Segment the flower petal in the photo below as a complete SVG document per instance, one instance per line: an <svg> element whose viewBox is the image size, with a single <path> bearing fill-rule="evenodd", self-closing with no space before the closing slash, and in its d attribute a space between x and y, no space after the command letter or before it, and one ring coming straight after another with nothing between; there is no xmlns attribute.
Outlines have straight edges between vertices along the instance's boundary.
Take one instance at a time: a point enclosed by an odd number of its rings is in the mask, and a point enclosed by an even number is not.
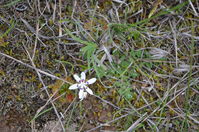
<svg viewBox="0 0 199 132"><path fill-rule="evenodd" d="M74 84L70 86L69 89L72 90L77 89L78 88L78 84Z"/></svg>
<svg viewBox="0 0 199 132"><path fill-rule="evenodd" d="M86 86L86 90L89 94L93 95L93 93L91 89L87 87Z"/></svg>
<svg viewBox="0 0 199 132"><path fill-rule="evenodd" d="M88 97L87 96L87 92L84 92L84 98Z"/></svg>
<svg viewBox="0 0 199 132"><path fill-rule="evenodd" d="M95 78L93 78L91 79L86 82L87 84L91 84L95 83L97 79Z"/></svg>
<svg viewBox="0 0 199 132"><path fill-rule="evenodd" d="M74 74L73 76L76 81L79 82L81 80L77 74Z"/></svg>
<svg viewBox="0 0 199 132"><path fill-rule="evenodd" d="M78 86L79 89L84 89L84 86L86 86L82 83L81 82Z"/></svg>
<svg viewBox="0 0 199 132"><path fill-rule="evenodd" d="M86 75L85 72L82 72L81 75L81 79L84 80L86 79Z"/></svg>
<svg viewBox="0 0 199 132"><path fill-rule="evenodd" d="M80 88L79 95L79 99L83 99L84 97L84 90L81 90Z"/></svg>
<svg viewBox="0 0 199 132"><path fill-rule="evenodd" d="M82 101L85 97L86 99L87 93L88 92L83 92L83 95L81 99L80 97L80 101Z"/></svg>

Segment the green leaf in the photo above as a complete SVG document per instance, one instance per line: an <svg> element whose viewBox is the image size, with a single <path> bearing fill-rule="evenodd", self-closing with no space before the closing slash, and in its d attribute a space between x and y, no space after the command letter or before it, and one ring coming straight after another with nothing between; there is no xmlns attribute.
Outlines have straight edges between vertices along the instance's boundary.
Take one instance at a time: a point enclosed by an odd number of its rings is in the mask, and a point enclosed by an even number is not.
<svg viewBox="0 0 199 132"><path fill-rule="evenodd" d="M10 2L3 6L4 7L9 7L14 5L21 1L25 1L23 0L15 0L11 2Z"/></svg>
<svg viewBox="0 0 199 132"><path fill-rule="evenodd" d="M100 78L104 77L106 75L106 71L100 66L101 67L96 67L96 69L95 69L98 76Z"/></svg>
<svg viewBox="0 0 199 132"><path fill-rule="evenodd" d="M135 54L137 58L141 58L142 56L142 50L138 50L140 51L135 51Z"/></svg>
<svg viewBox="0 0 199 132"><path fill-rule="evenodd" d="M131 57L135 58L136 56L136 52L134 50L130 51L130 53Z"/></svg>
<svg viewBox="0 0 199 132"><path fill-rule="evenodd" d="M123 61L120 63L121 67L126 68L130 65L130 62L128 61Z"/></svg>
<svg viewBox="0 0 199 132"><path fill-rule="evenodd" d="M11 22L11 25L7 31L6 29L6 32L2 34L0 34L0 38L5 36L9 34L14 27L15 26L15 22L13 20L9 21Z"/></svg>
<svg viewBox="0 0 199 132"><path fill-rule="evenodd" d="M139 76L139 74L134 71L133 71L131 72L130 73L130 77L135 78Z"/></svg>
<svg viewBox="0 0 199 132"><path fill-rule="evenodd" d="M135 40L137 40L140 36L140 32L138 31L133 31L131 32Z"/></svg>
<svg viewBox="0 0 199 132"><path fill-rule="evenodd" d="M150 62L145 62L144 65L149 68L152 68L152 63Z"/></svg>

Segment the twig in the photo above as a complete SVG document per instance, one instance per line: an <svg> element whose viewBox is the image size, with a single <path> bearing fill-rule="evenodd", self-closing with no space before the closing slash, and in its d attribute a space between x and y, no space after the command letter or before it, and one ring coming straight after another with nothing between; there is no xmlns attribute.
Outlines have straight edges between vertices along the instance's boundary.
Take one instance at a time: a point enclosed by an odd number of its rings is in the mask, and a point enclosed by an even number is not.
<svg viewBox="0 0 199 132"><path fill-rule="evenodd" d="M43 35L39 33L38 32L38 37L49 40L50 39L56 39L63 38L69 40L74 40L70 38L64 38L68 35L56 36L49 36L51 37ZM21 18L22 21L26 26L32 33L36 34L36 31L25 19Z"/></svg>
<svg viewBox="0 0 199 132"><path fill-rule="evenodd" d="M110 105L117 109L119 109L121 108L113 104L108 101L107 101L96 95L92 95L95 96L97 98Z"/></svg>
<svg viewBox="0 0 199 132"><path fill-rule="evenodd" d="M106 125L114 122L125 117L129 115L131 113L126 113L128 114L125 114L115 119L103 124L100 124L100 125L96 127L86 131L86 132L90 132L95 130L101 127L106 126L108 126Z"/></svg>
<svg viewBox="0 0 199 132"><path fill-rule="evenodd" d="M52 97L50 95L47 89L45 89L45 91L48 97L51 104L52 105L56 115L57 115L57 116L62 127L63 131L65 131L64 125L63 124L61 120L61 118L59 114L55 105L51 100ZM42 78L40 72L39 73L29 53L26 49L25 45L24 47L31 62L31 63L37 74L41 83L42 83L43 87L46 87L45 83L44 83Z"/></svg>
<svg viewBox="0 0 199 132"><path fill-rule="evenodd" d="M60 80L71 85L73 84L63 79L51 74L41 70L30 65L23 62L8 55L0 52L0 55L4 56L17 62L29 68L33 69L37 69L38 72L50 77L55 79Z"/></svg>
<svg viewBox="0 0 199 132"><path fill-rule="evenodd" d="M136 128L139 123L143 120L143 116L144 118L147 114L147 112L145 113L136 121L128 128L126 132L132 132L132 130Z"/></svg>

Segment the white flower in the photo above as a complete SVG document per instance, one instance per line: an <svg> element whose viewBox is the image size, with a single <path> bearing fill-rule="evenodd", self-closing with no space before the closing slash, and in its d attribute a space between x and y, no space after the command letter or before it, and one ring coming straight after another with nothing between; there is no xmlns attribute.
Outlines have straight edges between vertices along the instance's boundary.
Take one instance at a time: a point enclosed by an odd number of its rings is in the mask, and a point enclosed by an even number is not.
<svg viewBox="0 0 199 132"><path fill-rule="evenodd" d="M94 83L95 83L96 79L97 78L93 78L87 81L86 80L86 75L83 71L81 74L81 77L80 77L76 74L73 75L74 79L78 82L77 83L70 86L69 89L72 90L77 89L81 90L79 92L79 99L82 101L85 97L86 99L87 93L88 93L92 95L93 95L93 91L88 87L86 86Z"/></svg>

